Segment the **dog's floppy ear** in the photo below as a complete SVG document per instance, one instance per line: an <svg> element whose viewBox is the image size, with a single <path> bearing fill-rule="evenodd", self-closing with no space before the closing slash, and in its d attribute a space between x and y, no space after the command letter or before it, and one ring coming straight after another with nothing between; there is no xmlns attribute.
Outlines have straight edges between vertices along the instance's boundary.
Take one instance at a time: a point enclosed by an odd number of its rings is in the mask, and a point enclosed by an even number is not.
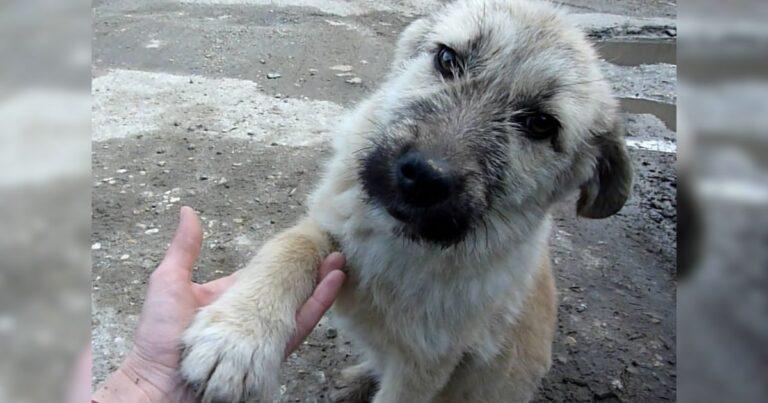
<svg viewBox="0 0 768 403"><path fill-rule="evenodd" d="M577 204L577 214L583 217L597 219L608 217L618 212L624 205L629 196L632 185L632 168L624 141L624 126L617 120L611 132L598 135L594 139L598 149L598 155L593 176L581 186L581 192Z"/></svg>

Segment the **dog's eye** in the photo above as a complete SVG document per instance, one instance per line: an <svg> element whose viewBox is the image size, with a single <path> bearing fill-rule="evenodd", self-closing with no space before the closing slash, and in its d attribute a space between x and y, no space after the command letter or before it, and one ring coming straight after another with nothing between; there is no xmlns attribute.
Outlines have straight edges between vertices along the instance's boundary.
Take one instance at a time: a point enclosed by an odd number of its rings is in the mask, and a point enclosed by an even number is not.
<svg viewBox="0 0 768 403"><path fill-rule="evenodd" d="M535 139L544 139L549 138L555 135L559 129L559 123L553 116L542 113L535 113L537 114L530 115L526 117L524 123L529 136Z"/></svg>
<svg viewBox="0 0 768 403"><path fill-rule="evenodd" d="M455 51L447 46L441 45L439 48L435 58L435 65L437 70L444 78L449 79L461 74L459 58Z"/></svg>

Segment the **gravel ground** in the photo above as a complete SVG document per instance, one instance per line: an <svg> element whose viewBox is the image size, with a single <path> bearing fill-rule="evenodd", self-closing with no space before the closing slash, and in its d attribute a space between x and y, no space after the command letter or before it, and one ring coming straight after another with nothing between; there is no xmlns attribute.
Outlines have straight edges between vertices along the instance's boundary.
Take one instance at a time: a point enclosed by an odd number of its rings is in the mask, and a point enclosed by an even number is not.
<svg viewBox="0 0 768 403"><path fill-rule="evenodd" d="M175 226L180 205L191 205L200 212L205 230L204 249L194 279L201 282L223 276L243 266L267 237L292 224L304 211L304 199L318 177L318 169L330 155L327 141L340 113L373 90L386 69L397 33L430 2L398 1L319 1L311 8L308 1L117 1L94 1L94 77L93 210L92 215L94 384L100 383L128 350L149 274L160 259ZM625 114L636 176L632 198L622 212L610 219L595 221L575 218L573 200L558 207L552 240L560 306L553 367L542 388L537 401L654 401L675 399L675 243L676 217L675 134L653 115ZM356 361L354 346L332 328L332 318L326 318L284 368L281 401L325 401L338 383L339 370ZM606 71L620 96L654 100L672 106L675 101L675 65L618 66L605 64ZM622 2L570 1L578 12L600 12L646 17L674 17L675 3L640 0Z"/></svg>

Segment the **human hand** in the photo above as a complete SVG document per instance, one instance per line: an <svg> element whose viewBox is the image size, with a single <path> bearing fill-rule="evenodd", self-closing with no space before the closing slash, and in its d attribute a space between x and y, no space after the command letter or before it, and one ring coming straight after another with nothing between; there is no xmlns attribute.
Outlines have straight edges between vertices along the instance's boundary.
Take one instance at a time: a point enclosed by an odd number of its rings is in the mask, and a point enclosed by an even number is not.
<svg viewBox="0 0 768 403"><path fill-rule="evenodd" d="M164 259L150 277L146 298L134 337L134 346L120 367L94 395L94 399L104 403L112 401L195 401L194 394L183 382L178 373L181 350L181 336L199 309L213 302L234 283L237 273L203 284L191 282L192 270L200 251L202 240L202 231L199 219L190 207L182 207L179 226ZM297 348L332 304L346 276L340 270L344 264L344 257L338 253L331 253L322 263L319 270L319 282L312 295L296 314L297 331L286 345L286 356Z"/></svg>

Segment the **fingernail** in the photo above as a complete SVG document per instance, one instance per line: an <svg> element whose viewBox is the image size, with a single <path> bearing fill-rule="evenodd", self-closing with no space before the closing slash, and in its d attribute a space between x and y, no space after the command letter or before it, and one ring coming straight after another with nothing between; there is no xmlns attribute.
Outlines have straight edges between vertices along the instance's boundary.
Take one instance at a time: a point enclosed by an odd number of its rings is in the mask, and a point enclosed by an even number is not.
<svg viewBox="0 0 768 403"><path fill-rule="evenodd" d="M342 269L345 264L345 258L343 254L339 252L332 252L328 257L330 266L335 269Z"/></svg>

